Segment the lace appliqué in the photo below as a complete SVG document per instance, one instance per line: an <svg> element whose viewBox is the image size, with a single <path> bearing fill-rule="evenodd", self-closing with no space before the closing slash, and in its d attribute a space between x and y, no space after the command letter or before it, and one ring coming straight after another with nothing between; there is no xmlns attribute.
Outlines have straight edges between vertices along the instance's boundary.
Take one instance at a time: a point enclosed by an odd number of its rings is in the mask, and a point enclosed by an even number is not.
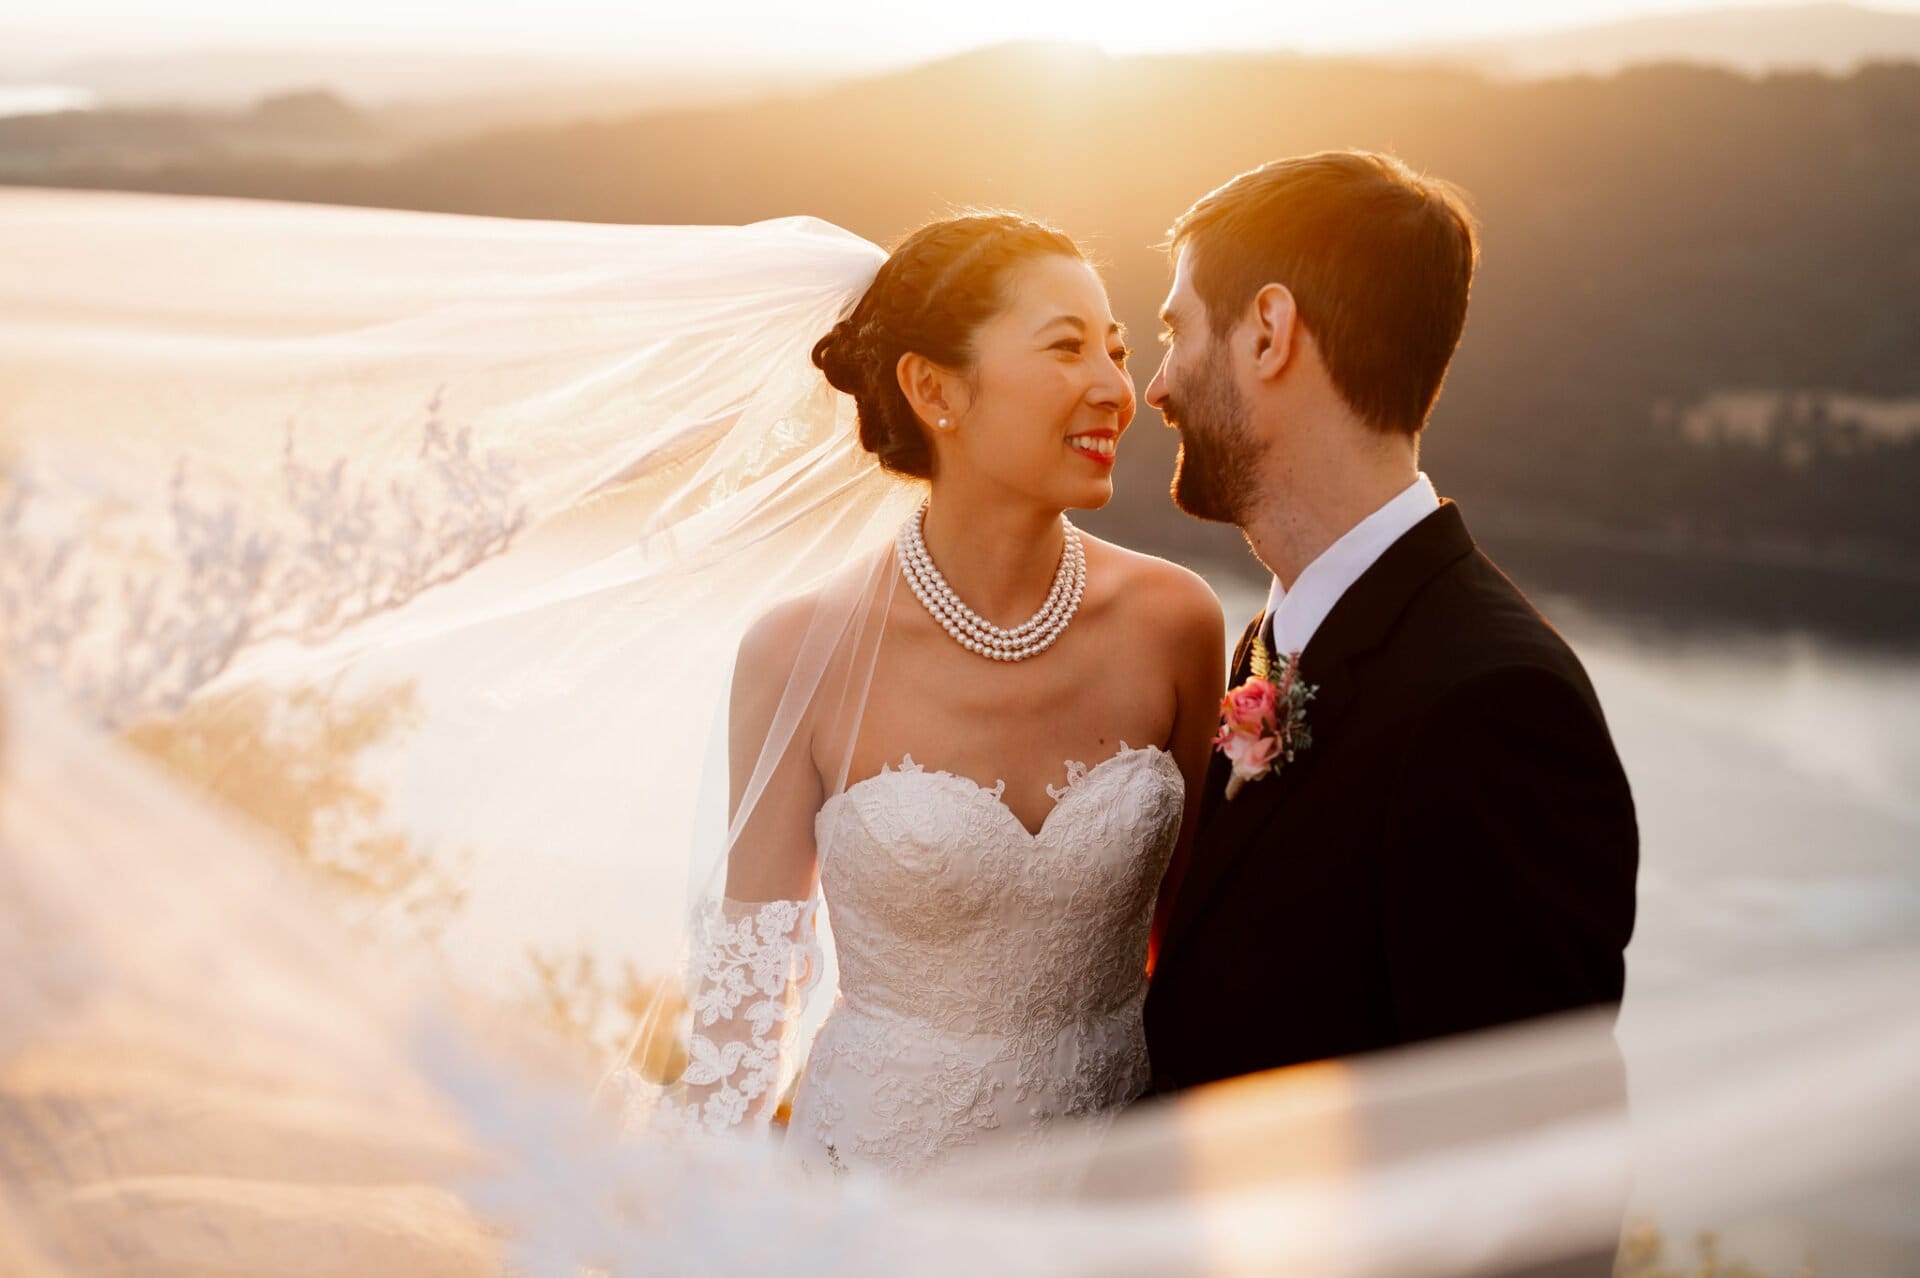
<svg viewBox="0 0 1920 1278"><path fill-rule="evenodd" d="M677 1108L688 1126L719 1133L746 1123L769 1120L778 1098L781 1067L790 1055L800 1009L819 976L821 960L814 924L815 901L780 900L758 903L723 900L700 914L696 920L689 977L692 990L687 1064L675 1096L666 1103Z"/></svg>
<svg viewBox="0 0 1920 1278"><path fill-rule="evenodd" d="M950 772L936 771L932 775L951 778L974 786L990 798L997 801L1003 800L1006 783L1005 778L997 779L992 787L981 786L967 778ZM895 774L929 775L923 766L914 761L911 753L906 753L897 769L882 763L881 775ZM1048 787L1049 793L1053 794L1052 787Z"/></svg>
<svg viewBox="0 0 1920 1278"><path fill-rule="evenodd" d="M1067 772L1067 780L1064 785L1056 786L1050 784L1045 787L1046 793L1057 804L1071 790L1082 781L1089 772L1089 768L1085 763L1074 760L1066 760L1065 765ZM1118 758L1132 753L1132 749L1124 739L1119 742L1118 753L1113 757Z"/></svg>

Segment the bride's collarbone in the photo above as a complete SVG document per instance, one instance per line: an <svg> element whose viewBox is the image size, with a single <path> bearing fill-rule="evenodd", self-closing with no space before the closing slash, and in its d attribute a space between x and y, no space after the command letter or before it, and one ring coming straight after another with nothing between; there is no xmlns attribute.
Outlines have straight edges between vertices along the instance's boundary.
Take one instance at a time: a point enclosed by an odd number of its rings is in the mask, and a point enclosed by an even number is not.
<svg viewBox="0 0 1920 1278"><path fill-rule="evenodd" d="M1016 688L958 680L875 682L869 694L859 729L859 755L896 758L911 750L917 759L950 758L982 760L983 766L1015 768L1025 761L1048 760L1056 771L1068 760L1092 761L1114 751L1122 739L1137 745L1164 743L1171 729L1173 707L1127 681L1110 679L1095 669L1077 678L1032 683Z"/></svg>

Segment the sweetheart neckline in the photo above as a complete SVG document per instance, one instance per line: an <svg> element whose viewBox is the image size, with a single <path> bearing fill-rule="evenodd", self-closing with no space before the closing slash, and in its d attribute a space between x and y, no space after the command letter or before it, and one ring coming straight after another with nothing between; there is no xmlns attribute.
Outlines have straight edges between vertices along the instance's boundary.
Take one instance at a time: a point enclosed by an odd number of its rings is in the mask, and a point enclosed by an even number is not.
<svg viewBox="0 0 1920 1278"><path fill-rule="evenodd" d="M1119 750L1089 767L1074 760L1062 760L1069 776L1064 786L1046 786L1054 801L1037 830L1030 830L1004 800L1005 778L997 779L994 787L984 786L972 778L944 769L930 769L914 762L910 752L904 754L898 766L883 763L880 771L851 784L829 797L822 805L821 811L838 799L843 799L889 775L920 775L946 778L959 782L999 810L1032 842L1039 842L1070 794L1101 770L1121 759L1143 755L1173 758L1170 752L1154 744L1131 748L1122 740Z"/></svg>

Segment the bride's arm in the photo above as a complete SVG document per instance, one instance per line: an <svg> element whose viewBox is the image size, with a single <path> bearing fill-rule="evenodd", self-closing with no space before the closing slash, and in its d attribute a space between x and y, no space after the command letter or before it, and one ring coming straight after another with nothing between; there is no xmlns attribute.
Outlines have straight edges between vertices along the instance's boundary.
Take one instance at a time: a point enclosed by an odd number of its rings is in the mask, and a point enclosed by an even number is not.
<svg viewBox="0 0 1920 1278"><path fill-rule="evenodd" d="M822 786L812 761L810 707L816 702L817 682L796 669L812 611L802 602L781 605L755 624L740 646L729 704L729 836L723 888L699 910L689 958L688 1067L681 1081L679 1105L697 1125L711 1131L763 1124L773 1116L806 995L817 978L821 962L814 927L817 861L813 822L822 802Z"/></svg>
<svg viewBox="0 0 1920 1278"><path fill-rule="evenodd" d="M1212 753L1211 741L1219 725L1220 704L1226 681L1224 615L1219 601L1205 581L1189 571L1169 565L1163 614L1171 620L1167 630L1168 660L1172 669L1177 707L1168 745L1185 781L1185 797L1180 834L1156 905L1149 952L1149 971L1156 953L1172 897L1166 886L1176 881L1175 867L1185 866L1197 831L1203 787Z"/></svg>
<svg viewBox="0 0 1920 1278"><path fill-rule="evenodd" d="M812 759L812 707L818 700L818 682L796 668L796 655L804 651L812 611L807 599L785 602L758 620L742 640L736 663L729 706L729 842L725 897L737 901L805 900L812 896L817 872L814 821L823 801L823 788Z"/></svg>

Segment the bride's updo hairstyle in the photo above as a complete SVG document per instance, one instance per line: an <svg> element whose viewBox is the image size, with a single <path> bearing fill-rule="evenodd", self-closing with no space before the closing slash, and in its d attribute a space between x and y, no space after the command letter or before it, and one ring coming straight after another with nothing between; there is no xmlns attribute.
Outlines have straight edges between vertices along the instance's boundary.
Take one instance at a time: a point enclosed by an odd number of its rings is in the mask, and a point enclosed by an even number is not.
<svg viewBox="0 0 1920 1278"><path fill-rule="evenodd" d="M1050 226L1012 214L981 212L936 221L919 228L896 246L853 311L813 346L812 359L832 386L856 399L861 444L891 473L925 480L932 475L932 450L924 430L899 385L896 371L900 358L909 351L955 371L971 372L974 358L972 340L976 330L1006 305L1006 282L1016 265L1054 253L1083 261L1085 256L1070 237Z"/></svg>

